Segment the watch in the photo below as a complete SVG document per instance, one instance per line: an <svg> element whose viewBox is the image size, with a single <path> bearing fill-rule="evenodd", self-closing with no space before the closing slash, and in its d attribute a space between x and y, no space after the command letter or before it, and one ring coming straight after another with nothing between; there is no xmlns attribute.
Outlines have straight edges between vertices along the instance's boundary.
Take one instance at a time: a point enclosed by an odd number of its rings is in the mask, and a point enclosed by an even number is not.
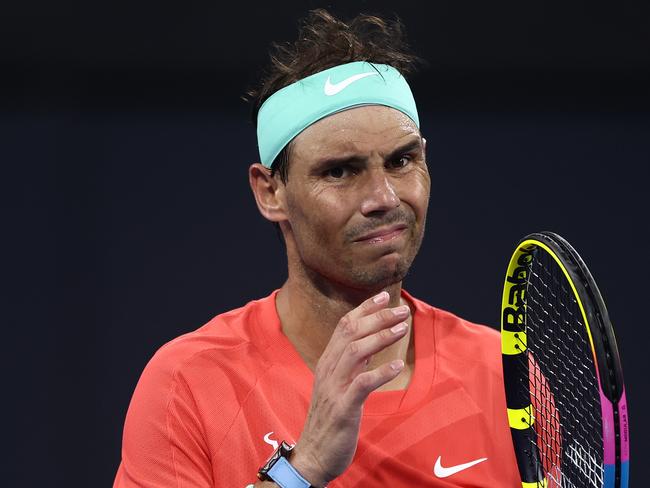
<svg viewBox="0 0 650 488"><path fill-rule="evenodd" d="M264 466L260 468L257 475L260 480L265 481L273 481L282 488L315 488L306 480L301 475L289 462L293 447L284 441L283 441Z"/></svg>

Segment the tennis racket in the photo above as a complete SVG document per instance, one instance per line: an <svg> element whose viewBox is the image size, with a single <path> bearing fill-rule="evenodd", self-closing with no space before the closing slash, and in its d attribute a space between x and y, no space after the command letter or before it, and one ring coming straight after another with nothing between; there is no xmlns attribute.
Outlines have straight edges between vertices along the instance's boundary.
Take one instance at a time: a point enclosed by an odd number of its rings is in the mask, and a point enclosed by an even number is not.
<svg viewBox="0 0 650 488"><path fill-rule="evenodd" d="M502 351L508 418L523 488L627 488L629 475L629 451L628 416L621 364L614 334L604 302L592 276L582 259L569 243L558 235L550 232L529 234L519 242L508 266L502 298Z"/></svg>

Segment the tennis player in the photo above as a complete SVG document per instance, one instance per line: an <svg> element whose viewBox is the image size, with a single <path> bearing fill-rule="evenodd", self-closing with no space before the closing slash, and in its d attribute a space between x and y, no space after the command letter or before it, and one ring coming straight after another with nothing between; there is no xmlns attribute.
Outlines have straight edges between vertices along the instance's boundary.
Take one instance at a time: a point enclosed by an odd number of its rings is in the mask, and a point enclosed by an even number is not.
<svg viewBox="0 0 650 488"><path fill-rule="evenodd" d="M423 240L431 184L417 108L405 76L412 72L416 59L407 49L400 23L362 15L345 23L318 9L303 20L297 42L275 48L271 65L257 90L252 92L261 162L250 165L249 181L261 215L278 226L286 245L289 276L279 289L236 310L218 315L204 326L163 346L148 364L136 388L126 417L121 461L113 487L245 488L249 486L293 488L320 487L520 487L503 396L499 333L417 300L401 287Z"/></svg>

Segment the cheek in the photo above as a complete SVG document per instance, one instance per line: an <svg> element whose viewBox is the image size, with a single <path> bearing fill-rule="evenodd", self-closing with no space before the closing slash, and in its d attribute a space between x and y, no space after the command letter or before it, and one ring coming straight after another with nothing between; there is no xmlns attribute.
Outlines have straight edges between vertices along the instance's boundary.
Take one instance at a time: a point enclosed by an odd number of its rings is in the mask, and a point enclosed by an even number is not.
<svg viewBox="0 0 650 488"><path fill-rule="evenodd" d="M430 185L426 184L418 187L418 191L417 198L419 203L418 207L418 211L423 217L426 216L427 211L429 202L430 194Z"/></svg>
<svg viewBox="0 0 650 488"><path fill-rule="evenodd" d="M427 211L430 193L430 181L428 173L419 174L414 178L407 179L404 183L401 194L401 199L411 206L419 219L424 218Z"/></svg>
<svg viewBox="0 0 650 488"><path fill-rule="evenodd" d="M293 230L297 243L302 246L315 243L321 245L328 243L336 243L341 237L345 222L343 209L345 205L340 195L336 195L331 192L322 192L317 195L295 195L287 199L289 220Z"/></svg>

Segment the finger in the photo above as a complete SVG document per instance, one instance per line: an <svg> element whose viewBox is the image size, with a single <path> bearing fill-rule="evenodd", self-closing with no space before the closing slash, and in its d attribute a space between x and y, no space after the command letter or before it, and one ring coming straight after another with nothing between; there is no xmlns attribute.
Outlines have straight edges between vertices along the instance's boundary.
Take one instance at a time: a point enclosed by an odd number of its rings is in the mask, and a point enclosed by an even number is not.
<svg viewBox="0 0 650 488"><path fill-rule="evenodd" d="M388 309L384 308L355 320L344 317L339 323L331 338L326 350L328 360L337 363L347 347L352 342L370 335L384 329L392 327L407 319L410 312L409 306L400 306Z"/></svg>
<svg viewBox="0 0 650 488"><path fill-rule="evenodd" d="M390 298L387 292L383 291L378 294L364 301L357 307L349 312L340 319L330 340L321 357L321 361L325 362L331 351L340 339L340 336L350 336L356 327L357 320L363 317L378 311L386 306Z"/></svg>
<svg viewBox="0 0 650 488"><path fill-rule="evenodd" d="M370 314L383 308L388 304L390 297L389 292L383 291L366 300L352 310L347 315L350 319L354 320Z"/></svg>
<svg viewBox="0 0 650 488"><path fill-rule="evenodd" d="M404 369L404 362L401 360L396 360L386 363L372 370L357 375L344 395L344 401L352 408L358 408L362 406L369 394L396 377Z"/></svg>
<svg viewBox="0 0 650 488"><path fill-rule="evenodd" d="M370 335L349 343L345 348L333 372L334 378L344 384L348 384L363 368L367 359L378 352L398 341L406 335L408 328L408 324L404 322L400 322L392 327L383 329Z"/></svg>

